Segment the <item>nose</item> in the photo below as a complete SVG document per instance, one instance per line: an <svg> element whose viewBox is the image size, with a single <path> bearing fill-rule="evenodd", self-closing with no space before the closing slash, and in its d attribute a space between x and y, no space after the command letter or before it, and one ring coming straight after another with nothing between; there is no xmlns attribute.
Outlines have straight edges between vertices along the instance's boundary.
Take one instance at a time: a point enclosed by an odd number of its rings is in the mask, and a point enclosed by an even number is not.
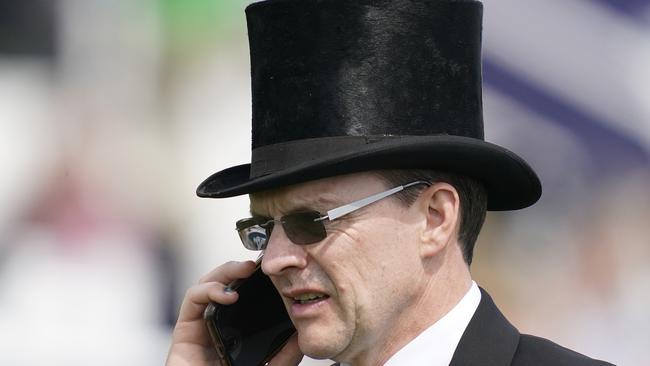
<svg viewBox="0 0 650 366"><path fill-rule="evenodd" d="M307 263L307 256L306 247L292 243L286 235L281 224L277 223L274 227L270 238L265 249L261 267L263 272L268 276L281 275L288 269L293 268L303 269Z"/></svg>

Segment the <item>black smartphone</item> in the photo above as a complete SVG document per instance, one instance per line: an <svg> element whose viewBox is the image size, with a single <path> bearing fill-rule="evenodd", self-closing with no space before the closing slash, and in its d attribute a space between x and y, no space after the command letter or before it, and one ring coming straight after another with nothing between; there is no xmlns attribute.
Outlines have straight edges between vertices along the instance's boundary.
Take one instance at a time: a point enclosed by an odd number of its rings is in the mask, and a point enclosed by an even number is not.
<svg viewBox="0 0 650 366"><path fill-rule="evenodd" d="M261 257L257 262L257 268L251 277L233 282L229 286L238 292L239 296L238 301L231 305L223 305L210 302L204 313L204 318L214 345L223 364L230 366L261 366L270 360L286 343L295 330L279 294L273 285L269 277L262 272L260 267Z"/></svg>

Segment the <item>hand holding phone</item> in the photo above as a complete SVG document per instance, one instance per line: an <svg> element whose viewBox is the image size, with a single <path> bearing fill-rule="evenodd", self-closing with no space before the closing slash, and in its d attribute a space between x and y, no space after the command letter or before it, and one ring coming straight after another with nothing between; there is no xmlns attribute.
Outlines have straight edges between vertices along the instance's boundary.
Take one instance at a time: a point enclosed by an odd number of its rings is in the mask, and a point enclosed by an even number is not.
<svg viewBox="0 0 650 366"><path fill-rule="evenodd" d="M257 262L257 270L248 278L235 281L228 286L239 294L238 301L229 305L212 302L208 305L204 313L205 321L221 363L228 366L258 366L265 365L287 342L295 330L282 301L271 281L261 270L260 266L261 258ZM293 347L298 348L295 343Z"/></svg>
<svg viewBox="0 0 650 366"><path fill-rule="evenodd" d="M201 278L199 283L191 287L186 293L181 306L178 319L172 335L172 342L166 363L167 366L224 366L220 362L203 319L203 312L210 301L222 304L231 304L237 301L239 295L235 292L224 292L224 288L230 283L238 279L250 277L256 268L256 264L250 260L245 262L228 262L216 268Z"/></svg>
<svg viewBox="0 0 650 366"><path fill-rule="evenodd" d="M203 318L204 312L209 302L224 305L235 304L240 298L240 294L236 291L225 293L224 289L235 281L250 277L258 267L256 263L251 261L244 262L231 262L221 265L203 277L198 284L193 286L187 291L182 303L178 319L172 337L172 342L165 366L227 366L218 355ZM303 356L298 346L295 334L282 349L271 359L271 365L286 366L298 365Z"/></svg>

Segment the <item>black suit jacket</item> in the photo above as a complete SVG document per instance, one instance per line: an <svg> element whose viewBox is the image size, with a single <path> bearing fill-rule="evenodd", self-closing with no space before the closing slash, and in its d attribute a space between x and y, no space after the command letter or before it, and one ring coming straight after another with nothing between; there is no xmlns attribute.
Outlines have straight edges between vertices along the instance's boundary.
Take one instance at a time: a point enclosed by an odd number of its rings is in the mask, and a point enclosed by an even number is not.
<svg viewBox="0 0 650 366"><path fill-rule="evenodd" d="M613 365L606 362L593 359L563 347L543 338L522 334L508 321L498 309L488 294L481 288L481 300L477 309L469 323L454 353L450 366L600 366Z"/></svg>
<svg viewBox="0 0 650 366"><path fill-rule="evenodd" d="M481 289L481 301L475 313L467 327L454 353L450 366L540 366L544 365L563 366L597 366L612 365L606 362L595 360L563 347L543 338L522 334L508 321L498 309L487 292Z"/></svg>

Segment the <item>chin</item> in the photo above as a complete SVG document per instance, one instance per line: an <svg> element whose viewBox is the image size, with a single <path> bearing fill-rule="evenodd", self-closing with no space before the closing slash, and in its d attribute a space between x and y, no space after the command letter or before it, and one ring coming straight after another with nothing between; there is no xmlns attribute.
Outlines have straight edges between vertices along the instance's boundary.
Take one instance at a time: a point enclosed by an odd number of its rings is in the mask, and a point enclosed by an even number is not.
<svg viewBox="0 0 650 366"><path fill-rule="evenodd" d="M315 359L333 359L343 351L349 342L345 342L346 337L337 336L335 331L325 332L324 330L308 329L310 328L298 331L298 339L299 347L303 354Z"/></svg>

